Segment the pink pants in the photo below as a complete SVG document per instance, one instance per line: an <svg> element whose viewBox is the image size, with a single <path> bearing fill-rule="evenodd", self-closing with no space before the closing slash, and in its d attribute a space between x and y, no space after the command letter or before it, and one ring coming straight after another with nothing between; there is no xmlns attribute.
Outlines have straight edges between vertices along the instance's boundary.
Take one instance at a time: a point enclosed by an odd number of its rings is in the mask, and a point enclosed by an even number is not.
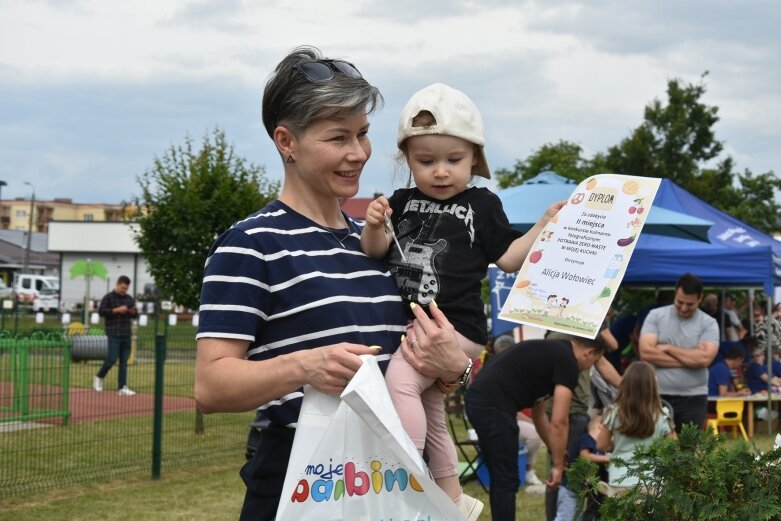
<svg viewBox="0 0 781 521"><path fill-rule="evenodd" d="M392 355L386 374L386 382L390 395L403 427L418 450L422 451L425 445L429 458L429 469L435 479L457 475L457 458L455 446L450 437L445 421L444 394L434 385L434 380L419 373L407 363L400 349ZM469 358L473 359L480 355L483 347L457 333L459 346Z"/></svg>

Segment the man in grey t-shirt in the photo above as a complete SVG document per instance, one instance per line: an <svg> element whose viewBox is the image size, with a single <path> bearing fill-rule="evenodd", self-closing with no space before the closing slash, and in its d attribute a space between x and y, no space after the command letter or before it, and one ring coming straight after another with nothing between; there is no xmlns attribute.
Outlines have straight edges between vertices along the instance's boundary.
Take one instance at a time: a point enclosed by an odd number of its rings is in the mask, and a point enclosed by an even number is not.
<svg viewBox="0 0 781 521"><path fill-rule="evenodd" d="M673 304L652 310L645 321L640 334L639 347L640 358L655 366L661 397L669 402L673 409L676 430L679 434L684 423L693 423L699 428L703 427L707 411L708 369L718 350L719 334L717 321L698 308L703 296L703 287L699 278L687 273L678 280Z"/></svg>

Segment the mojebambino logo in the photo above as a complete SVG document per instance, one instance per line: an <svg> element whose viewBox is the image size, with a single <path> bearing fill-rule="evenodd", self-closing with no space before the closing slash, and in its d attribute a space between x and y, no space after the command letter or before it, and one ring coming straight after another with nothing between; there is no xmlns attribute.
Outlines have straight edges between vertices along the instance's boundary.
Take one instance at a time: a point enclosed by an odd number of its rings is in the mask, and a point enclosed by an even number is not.
<svg viewBox="0 0 781 521"><path fill-rule="evenodd" d="M403 468L387 469L383 471L381 461L373 460L370 464L370 471L358 470L354 462L349 462L333 466L333 461L329 462L328 469L322 464L306 466L305 475L313 477L300 479L291 496L291 503L302 503L311 500L318 502L333 500L337 501L346 496L362 496L372 491L376 494L391 492L394 488L403 492L409 487L416 492L423 492L423 488L413 475Z"/></svg>

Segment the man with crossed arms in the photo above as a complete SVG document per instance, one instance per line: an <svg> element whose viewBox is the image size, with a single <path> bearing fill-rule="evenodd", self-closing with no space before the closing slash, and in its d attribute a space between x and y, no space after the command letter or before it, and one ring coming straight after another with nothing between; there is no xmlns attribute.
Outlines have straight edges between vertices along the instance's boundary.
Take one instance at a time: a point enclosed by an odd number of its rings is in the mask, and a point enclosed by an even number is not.
<svg viewBox="0 0 781 521"><path fill-rule="evenodd" d="M708 369L718 351L719 331L717 321L698 308L703 296L703 285L699 278L688 273L680 277L676 285L674 304L652 310L643 324L639 342L639 354L641 359L655 366L661 397L672 406L676 432L680 433L682 426L687 423L693 423L698 429L703 427L707 413Z"/></svg>

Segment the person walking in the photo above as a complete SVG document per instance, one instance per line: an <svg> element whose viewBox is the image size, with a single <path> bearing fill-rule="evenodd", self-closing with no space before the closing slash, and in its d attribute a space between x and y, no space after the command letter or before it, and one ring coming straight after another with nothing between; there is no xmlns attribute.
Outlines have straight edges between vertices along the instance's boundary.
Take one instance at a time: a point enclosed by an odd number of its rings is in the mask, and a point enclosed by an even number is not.
<svg viewBox="0 0 781 521"><path fill-rule="evenodd" d="M118 388L118 395L123 396L132 396L137 394L127 386L127 365L131 350L131 326L132 320L138 313L133 297L127 293L131 282L127 276L123 275L118 278L114 290L105 295L102 299L98 311L99 315L105 318L105 328L108 339L108 353L101 368L95 376L93 386L95 391L102 392L106 375L119 359Z"/></svg>

